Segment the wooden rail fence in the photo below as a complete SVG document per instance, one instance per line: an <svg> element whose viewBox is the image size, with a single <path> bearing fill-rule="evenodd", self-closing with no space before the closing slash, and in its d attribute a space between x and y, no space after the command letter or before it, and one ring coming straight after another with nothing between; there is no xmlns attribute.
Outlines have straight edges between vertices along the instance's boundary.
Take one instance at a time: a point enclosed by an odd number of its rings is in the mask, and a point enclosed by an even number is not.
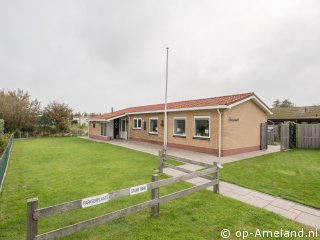
<svg viewBox="0 0 320 240"><path fill-rule="evenodd" d="M194 172L186 169L166 162L167 159L169 159L184 163L187 163L199 166L203 168L211 168L213 167L219 169L217 162L213 162L213 165L206 163L201 162L175 156L165 154L163 150L159 150L159 172L163 174L163 168L167 167L186 173L190 173ZM219 191L219 182L213 186L213 191L216 193L220 192ZM218 180L219 178L219 171L213 173L213 178ZM210 180L212 179L212 177L203 175L202 178Z"/></svg>
<svg viewBox="0 0 320 240"><path fill-rule="evenodd" d="M205 163L201 165L208 168L193 172L189 171L187 174L162 180L159 180L159 174L153 174L151 182L141 185L123 189L97 196L77 200L43 208L38 208L38 198L29 199L27 202L27 240L44 240L60 238L95 226L100 225L125 216L136 213L145 209L151 208L151 216L158 216L160 209L160 204L174 199L179 198L206 188L213 186L216 193L219 189L218 184L219 169L216 163L212 165ZM133 195L139 193L146 192L147 190L151 190L151 200L129 207L125 208L100 216L86 220L81 222L44 233L38 235L38 221L42 218L50 216L64 212L86 207L90 207L95 205L104 203L119 198ZM211 181L197 186L195 186L167 195L160 197L159 191L161 187L169 185L197 177L205 177ZM178 158L182 161L194 162L195 161Z"/></svg>

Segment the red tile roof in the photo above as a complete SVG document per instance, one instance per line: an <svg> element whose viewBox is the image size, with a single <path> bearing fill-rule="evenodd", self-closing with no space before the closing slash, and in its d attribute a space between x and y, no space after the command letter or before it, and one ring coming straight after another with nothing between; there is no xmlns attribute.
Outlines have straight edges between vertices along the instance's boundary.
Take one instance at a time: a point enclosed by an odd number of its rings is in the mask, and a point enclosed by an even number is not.
<svg viewBox="0 0 320 240"><path fill-rule="evenodd" d="M216 97L200 99L182 101L169 103L167 105L167 110L178 109L188 108L211 107L224 105L227 106L252 96L256 96L253 92L247 93L232 95ZM94 116L91 120L106 119L110 119L119 116L131 113L139 112L160 111L164 110L164 104L156 104L154 105L150 105L134 107L127 108L110 113L103 114L98 116ZM267 105L263 103L267 109Z"/></svg>

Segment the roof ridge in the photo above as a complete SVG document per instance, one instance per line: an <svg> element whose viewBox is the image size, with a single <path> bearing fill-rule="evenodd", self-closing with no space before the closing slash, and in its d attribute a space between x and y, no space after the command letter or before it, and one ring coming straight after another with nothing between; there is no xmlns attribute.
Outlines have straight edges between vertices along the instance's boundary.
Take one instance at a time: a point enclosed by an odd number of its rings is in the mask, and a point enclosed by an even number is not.
<svg viewBox="0 0 320 240"><path fill-rule="evenodd" d="M251 96L249 95L254 95L254 92L248 92L244 93L236 94L231 94L227 95L214 97L202 98L190 99L178 101L168 102L167 104L181 103L182 102L195 101L211 99L217 98L221 98L235 96L246 95ZM158 105L162 105L165 103L156 103L158 104L154 104L142 105L136 106L124 108L120 110L116 110L119 111L127 109L143 107L154 106ZM107 114L109 113L104 113Z"/></svg>

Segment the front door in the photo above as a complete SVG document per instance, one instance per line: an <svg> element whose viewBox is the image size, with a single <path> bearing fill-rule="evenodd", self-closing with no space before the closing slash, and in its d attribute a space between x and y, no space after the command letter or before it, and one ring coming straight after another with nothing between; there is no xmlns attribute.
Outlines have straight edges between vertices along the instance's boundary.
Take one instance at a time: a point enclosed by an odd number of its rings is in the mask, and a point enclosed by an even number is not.
<svg viewBox="0 0 320 240"><path fill-rule="evenodd" d="M121 119L120 122L120 138L123 139L127 139L127 128L126 119Z"/></svg>

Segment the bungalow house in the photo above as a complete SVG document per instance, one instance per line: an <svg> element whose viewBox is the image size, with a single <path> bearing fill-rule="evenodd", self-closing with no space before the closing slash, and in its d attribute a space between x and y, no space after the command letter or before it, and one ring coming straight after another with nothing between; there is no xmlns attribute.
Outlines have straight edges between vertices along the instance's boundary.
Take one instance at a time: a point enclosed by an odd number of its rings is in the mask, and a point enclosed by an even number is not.
<svg viewBox="0 0 320 240"><path fill-rule="evenodd" d="M303 106L299 107L280 107L272 109L273 113L272 115L268 115L268 120L276 124L281 123L290 122L290 121L298 123L320 123L320 106Z"/></svg>
<svg viewBox="0 0 320 240"><path fill-rule="evenodd" d="M267 122L267 116L271 111L266 104L261 101L254 93L240 94L209 98L168 103L167 107L168 135L168 146L189 150L223 156L258 150L260 149L260 124ZM117 111L93 117L89 121L89 138L108 141L114 139L119 139L140 141L158 144L163 144L164 124L164 104L151 105L127 108Z"/></svg>

